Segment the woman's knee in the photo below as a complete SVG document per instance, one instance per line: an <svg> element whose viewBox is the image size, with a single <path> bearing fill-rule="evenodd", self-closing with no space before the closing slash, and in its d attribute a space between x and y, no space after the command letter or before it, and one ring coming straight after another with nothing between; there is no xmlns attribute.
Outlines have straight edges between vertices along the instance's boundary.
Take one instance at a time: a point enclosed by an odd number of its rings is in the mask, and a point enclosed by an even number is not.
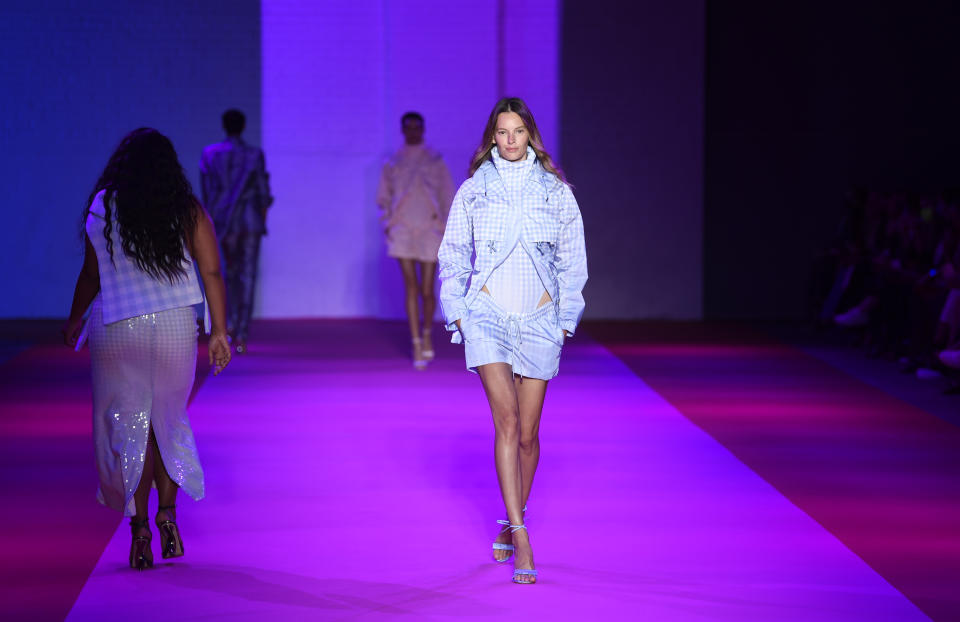
<svg viewBox="0 0 960 622"><path fill-rule="evenodd" d="M519 414L515 408L505 407L493 407L493 418L495 427L498 434L513 436L520 436Z"/></svg>
<svg viewBox="0 0 960 622"><path fill-rule="evenodd" d="M535 450L539 445L538 431L522 430L520 432L519 445L521 450L527 452Z"/></svg>

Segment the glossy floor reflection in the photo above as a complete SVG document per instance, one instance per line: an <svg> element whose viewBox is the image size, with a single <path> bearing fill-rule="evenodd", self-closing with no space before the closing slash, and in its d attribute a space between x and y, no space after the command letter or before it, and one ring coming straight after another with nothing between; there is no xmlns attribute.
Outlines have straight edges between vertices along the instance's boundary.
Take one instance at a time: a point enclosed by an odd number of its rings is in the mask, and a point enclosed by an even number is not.
<svg viewBox="0 0 960 622"><path fill-rule="evenodd" d="M208 498L199 503L181 500L180 519L187 556L140 574L127 569L128 527L120 525L68 615L68 620L439 620L456 618L542 620L921 620L927 617L840 541L654 391L611 352L583 332L568 343L559 376L549 388L541 433L543 451L528 520L541 578L536 587L510 584L510 567L490 561L490 546L501 511L492 463L492 426L477 377L464 371L459 348L438 343L438 359L425 374L413 371L406 357L400 323L356 322L279 322L259 325L249 356L236 359L224 375L206 381L190 409L206 474Z"/></svg>

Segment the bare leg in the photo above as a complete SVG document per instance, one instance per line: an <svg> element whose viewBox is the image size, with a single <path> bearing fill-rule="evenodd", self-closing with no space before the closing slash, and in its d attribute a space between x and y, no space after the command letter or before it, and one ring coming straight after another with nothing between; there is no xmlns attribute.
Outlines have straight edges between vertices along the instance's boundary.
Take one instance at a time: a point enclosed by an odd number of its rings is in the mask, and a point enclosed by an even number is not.
<svg viewBox="0 0 960 622"><path fill-rule="evenodd" d="M162 554L163 558L181 557L184 553L182 540L176 522L176 498L179 487L169 475L165 467L155 436L151 433L153 454L154 478L158 492L159 505L155 520L160 533Z"/></svg>
<svg viewBox="0 0 960 622"><path fill-rule="evenodd" d="M403 275L405 291L405 306L410 330L411 338L415 338L419 337L419 325L418 282L416 271L416 261L411 259L399 258L398 261Z"/></svg>
<svg viewBox="0 0 960 622"><path fill-rule="evenodd" d="M436 306L436 300L434 290L434 286L436 271L436 262L423 262L420 264L421 272L420 292L423 302L423 348L424 352L433 352L431 333L432 323Z"/></svg>
<svg viewBox="0 0 960 622"><path fill-rule="evenodd" d="M138 521L145 520L148 516L148 506L149 494L151 490L154 477L155 447L155 442L152 427L149 433L147 445L144 456L144 466L140 481L134 495L135 508L136 514L134 519ZM149 528L143 527L144 532ZM144 533L135 535L147 535Z"/></svg>
<svg viewBox="0 0 960 622"><path fill-rule="evenodd" d="M153 477L158 491L159 507L170 507L175 506L177 493L179 488L169 475L166 469L159 451L154 435L151 430L151 443L154 455L153 462ZM170 509L157 512L161 519L176 520L176 513L174 509Z"/></svg>
<svg viewBox="0 0 960 622"><path fill-rule="evenodd" d="M130 557L131 567L141 569L152 566L153 558L149 543L152 537L148 522L148 501L153 479L154 453L152 448L153 436L151 429L148 437L148 441L144 456L144 466L139 483L134 493L135 515L131 520L131 528L133 539L131 546ZM145 538L145 540L138 540L138 538Z"/></svg>
<svg viewBox="0 0 960 622"><path fill-rule="evenodd" d="M524 506L528 501L540 455L539 427L547 385L547 381L529 378L523 378L522 384L519 377L515 377L514 382L519 404L520 430L519 453L522 487L522 501Z"/></svg>
<svg viewBox="0 0 960 622"><path fill-rule="evenodd" d="M495 461L499 484L510 524L523 525L523 487L521 476L519 449L521 431L520 414L520 406L511 367L504 363L492 363L478 367L478 371L491 408L495 429ZM534 569L532 552L527 531L524 529L513 532L512 541L515 547L515 568ZM534 582L534 577L524 576L523 581Z"/></svg>
<svg viewBox="0 0 960 622"><path fill-rule="evenodd" d="M412 259L398 258L404 281L405 293L405 305L411 337L414 348L414 363L422 360L420 336L419 309L418 299L419 293L419 288L416 270L416 261Z"/></svg>
<svg viewBox="0 0 960 622"><path fill-rule="evenodd" d="M526 378L514 377L514 387L517 395L519 410L520 437L518 454L520 466L522 508L527 505L540 456L539 425L548 381ZM510 551L494 550L494 556L499 562L509 558ZM499 534L496 541L503 544L509 544L512 540L509 532Z"/></svg>

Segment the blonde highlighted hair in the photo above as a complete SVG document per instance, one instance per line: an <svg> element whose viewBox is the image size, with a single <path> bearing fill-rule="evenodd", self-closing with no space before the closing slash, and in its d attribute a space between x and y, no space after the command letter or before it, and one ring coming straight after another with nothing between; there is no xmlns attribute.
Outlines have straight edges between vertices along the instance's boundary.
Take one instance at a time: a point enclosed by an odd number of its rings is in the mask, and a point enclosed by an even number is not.
<svg viewBox="0 0 960 622"><path fill-rule="evenodd" d="M554 163L544 147L542 139L531 111L522 99L514 97L506 97L499 100L494 107L490 115L482 136L481 142L471 161L468 176L472 176L486 161L492 159L491 153L495 146L495 135L498 117L501 113L508 112L516 113L521 119L528 132L529 145L533 150L544 169L558 177L563 183L568 183L563 174L562 170Z"/></svg>

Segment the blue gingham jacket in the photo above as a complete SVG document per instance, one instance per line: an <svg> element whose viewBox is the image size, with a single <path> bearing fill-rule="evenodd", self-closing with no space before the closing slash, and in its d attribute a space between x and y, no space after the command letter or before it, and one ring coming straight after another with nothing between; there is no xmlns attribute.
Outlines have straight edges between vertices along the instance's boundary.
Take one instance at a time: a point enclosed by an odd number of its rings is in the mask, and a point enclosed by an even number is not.
<svg viewBox="0 0 960 622"><path fill-rule="evenodd" d="M560 328L573 335L585 307L582 291L588 277L582 218L576 201L569 186L535 162L525 183L520 206L508 204L506 191L494 164L488 160L459 189L453 201L438 256L441 282L440 299L448 330L456 331L456 320L465 317L491 273L501 264L518 243L532 259L541 281L557 307ZM459 332L453 340L458 343Z"/></svg>

